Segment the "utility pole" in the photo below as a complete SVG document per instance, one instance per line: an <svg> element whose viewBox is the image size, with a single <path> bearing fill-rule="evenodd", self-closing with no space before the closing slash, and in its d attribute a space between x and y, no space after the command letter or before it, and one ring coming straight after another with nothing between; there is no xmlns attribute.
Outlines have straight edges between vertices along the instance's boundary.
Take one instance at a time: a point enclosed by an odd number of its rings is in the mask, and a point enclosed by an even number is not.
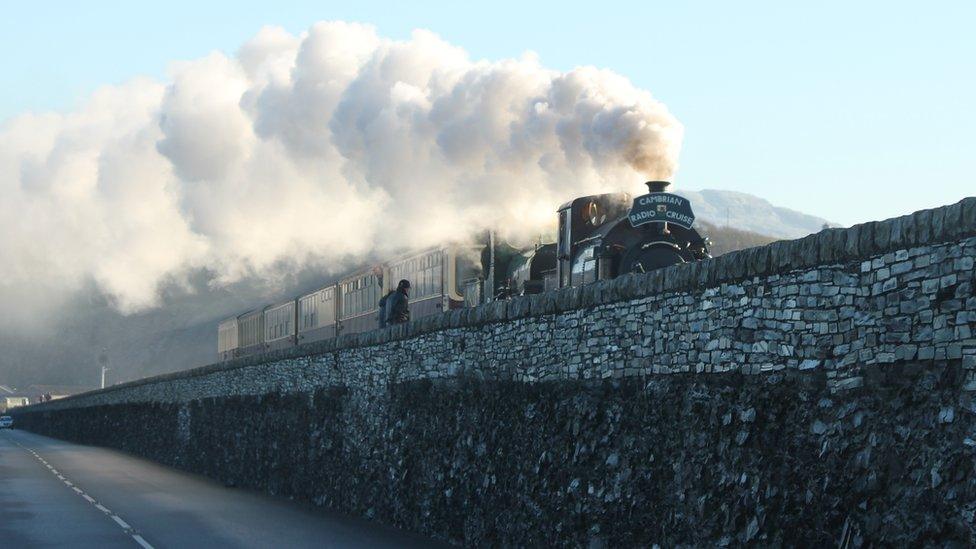
<svg viewBox="0 0 976 549"><path fill-rule="evenodd" d="M104 348L101 354L100 354L98 359L101 366L101 382L100 386L103 390L105 387L105 383L106 373L109 369L107 366L108 361L108 357L105 349Z"/></svg>
<svg viewBox="0 0 976 549"><path fill-rule="evenodd" d="M486 279L484 283L484 294L481 301L483 303L488 303L494 300L496 291L495 284L495 235L495 230L488 230L488 245L489 249L488 266L488 271Z"/></svg>

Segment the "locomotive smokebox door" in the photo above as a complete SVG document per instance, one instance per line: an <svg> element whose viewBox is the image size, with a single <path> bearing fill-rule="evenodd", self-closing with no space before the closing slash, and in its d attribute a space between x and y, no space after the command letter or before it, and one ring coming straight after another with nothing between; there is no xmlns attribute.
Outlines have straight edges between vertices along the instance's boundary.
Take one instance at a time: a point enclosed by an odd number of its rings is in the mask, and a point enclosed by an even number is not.
<svg viewBox="0 0 976 549"><path fill-rule="evenodd" d="M624 255L621 261L621 272L629 272L644 273L672 265L686 262L696 259L687 257L689 254L683 252L680 246L674 243L665 241L654 241L652 242L645 242L631 248Z"/></svg>

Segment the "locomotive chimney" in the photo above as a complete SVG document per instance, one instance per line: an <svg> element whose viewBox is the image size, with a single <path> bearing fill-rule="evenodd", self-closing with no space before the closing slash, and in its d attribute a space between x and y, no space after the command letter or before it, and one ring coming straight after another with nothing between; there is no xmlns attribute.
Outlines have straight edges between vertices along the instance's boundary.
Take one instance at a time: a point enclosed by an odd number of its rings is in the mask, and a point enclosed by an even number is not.
<svg viewBox="0 0 976 549"><path fill-rule="evenodd" d="M667 181L647 181L645 184L649 187L649 192L653 193L658 192L665 192L665 190L671 183Z"/></svg>

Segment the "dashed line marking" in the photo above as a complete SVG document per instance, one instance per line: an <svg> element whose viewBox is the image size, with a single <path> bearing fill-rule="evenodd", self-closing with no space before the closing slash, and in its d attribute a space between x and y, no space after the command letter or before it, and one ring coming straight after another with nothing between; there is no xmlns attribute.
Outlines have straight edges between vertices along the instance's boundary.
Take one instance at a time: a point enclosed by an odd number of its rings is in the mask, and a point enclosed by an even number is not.
<svg viewBox="0 0 976 549"><path fill-rule="evenodd" d="M13 442L31 454L69 487L100 511L109 516L138 544L144 549L155 549L141 535L133 531L133 528L120 517L104 506L64 477L64 476L32 449L28 448L15 440Z"/></svg>

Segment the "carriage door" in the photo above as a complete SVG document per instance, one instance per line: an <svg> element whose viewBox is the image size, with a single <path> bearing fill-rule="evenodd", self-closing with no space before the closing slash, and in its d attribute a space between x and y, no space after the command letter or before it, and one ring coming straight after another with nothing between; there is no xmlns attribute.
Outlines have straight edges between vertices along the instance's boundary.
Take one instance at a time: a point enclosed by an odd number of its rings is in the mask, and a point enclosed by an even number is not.
<svg viewBox="0 0 976 549"><path fill-rule="evenodd" d="M557 249L557 262L559 285L560 288L571 286L571 263L572 259L571 252L572 243L571 232L571 222L570 218L571 206L559 212L559 231Z"/></svg>

